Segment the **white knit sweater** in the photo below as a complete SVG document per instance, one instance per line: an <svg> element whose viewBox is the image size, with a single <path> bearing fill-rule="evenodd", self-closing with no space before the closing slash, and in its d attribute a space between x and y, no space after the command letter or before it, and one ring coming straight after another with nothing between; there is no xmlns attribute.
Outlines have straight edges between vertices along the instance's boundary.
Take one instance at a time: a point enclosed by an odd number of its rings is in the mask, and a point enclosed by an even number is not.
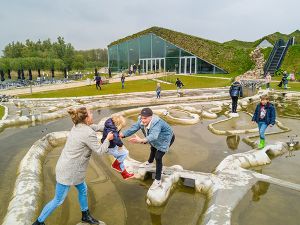
<svg viewBox="0 0 300 225"><path fill-rule="evenodd" d="M76 185L82 183L85 179L87 167L93 150L96 154L101 154L108 151L109 141L105 140L101 145L96 135L96 131L98 130L98 125L93 125L89 126L85 124L81 123L74 126L73 127L68 135L66 143L58 160L56 167L56 178L57 182L66 185Z"/></svg>

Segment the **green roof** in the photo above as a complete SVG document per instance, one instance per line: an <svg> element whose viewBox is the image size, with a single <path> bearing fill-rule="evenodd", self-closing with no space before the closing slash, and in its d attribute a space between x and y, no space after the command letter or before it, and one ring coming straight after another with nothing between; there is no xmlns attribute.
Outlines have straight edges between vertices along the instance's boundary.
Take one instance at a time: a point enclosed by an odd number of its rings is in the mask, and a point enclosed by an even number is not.
<svg viewBox="0 0 300 225"><path fill-rule="evenodd" d="M168 41L200 58L221 68L229 72L237 72L241 73L250 69L253 65L249 55L252 49L247 49L230 46L214 41L209 40L167 29L158 27L153 27L110 43L108 47L133 39L146 34L152 33Z"/></svg>
<svg viewBox="0 0 300 225"><path fill-rule="evenodd" d="M283 34L279 32L276 32L272 34L265 36L253 42L248 42L236 40L232 40L227 42L225 42L222 44L229 45L235 47L251 48L255 47L260 44L263 40L267 40L268 41L272 44L274 45L279 39L283 39L284 41L288 41L289 38L294 37L295 37L295 42L296 44L300 44L300 31L298 30L295 31L289 34Z"/></svg>
<svg viewBox="0 0 300 225"><path fill-rule="evenodd" d="M273 44L280 38L286 41L291 37L295 36L296 43L300 43L300 33L299 29L288 35L277 32L263 37L253 42L249 42L234 40L222 43L205 39L198 37L175 31L159 27L152 27L142 31L110 43L107 47L117 44L133 39L146 34L152 33L168 41L200 58L221 68L229 72L242 73L252 68L254 65L249 56L250 52L264 40L268 40L268 41Z"/></svg>

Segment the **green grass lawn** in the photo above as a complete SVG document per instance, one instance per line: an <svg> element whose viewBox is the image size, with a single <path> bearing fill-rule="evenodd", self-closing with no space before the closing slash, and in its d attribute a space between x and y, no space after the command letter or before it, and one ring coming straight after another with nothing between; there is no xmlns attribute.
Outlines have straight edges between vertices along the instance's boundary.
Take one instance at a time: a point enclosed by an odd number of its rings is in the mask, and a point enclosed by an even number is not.
<svg viewBox="0 0 300 225"><path fill-rule="evenodd" d="M289 89L288 87L288 91L300 91L300 82L289 82L288 85ZM284 89L277 86L280 83L278 82L272 82L271 84L271 88L276 90L280 90L284 91Z"/></svg>
<svg viewBox="0 0 300 225"><path fill-rule="evenodd" d="M96 90L95 85L90 86L86 86L61 90L36 93L31 95L29 94L18 96L21 98L45 98L68 97L93 96L97 95L114 94L136 92L155 91L156 87L156 82L152 80L137 80L135 81L129 81L125 82L125 89L121 89L121 83L113 83L102 86L102 90ZM230 85L230 81L213 78L192 77L184 76L180 76L180 78L184 84L184 89L202 88L217 87L222 87ZM164 89L165 90L176 90L175 82L176 76L168 76L167 79L169 82L172 81L172 84L167 84L161 83L162 93Z"/></svg>
<svg viewBox="0 0 300 225"><path fill-rule="evenodd" d="M239 73L232 73L228 74L194 74L197 76L204 76L219 77L230 78L240 75Z"/></svg>
<svg viewBox="0 0 300 225"><path fill-rule="evenodd" d="M5 108L4 107L0 105L0 121L4 115L5 111Z"/></svg>

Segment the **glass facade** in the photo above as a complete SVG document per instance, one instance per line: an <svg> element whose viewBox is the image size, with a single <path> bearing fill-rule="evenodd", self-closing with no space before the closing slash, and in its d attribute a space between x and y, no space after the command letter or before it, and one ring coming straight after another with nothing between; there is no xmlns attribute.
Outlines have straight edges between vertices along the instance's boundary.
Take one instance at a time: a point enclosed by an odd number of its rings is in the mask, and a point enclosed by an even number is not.
<svg viewBox="0 0 300 225"><path fill-rule="evenodd" d="M108 47L109 59L109 66L113 72L120 72L124 70L128 70L132 65L140 65L141 71L143 73L161 72L161 71L181 73L185 74L208 73L214 74L215 73L228 73L217 66L211 64L196 56L178 47L154 34L148 34Z"/></svg>

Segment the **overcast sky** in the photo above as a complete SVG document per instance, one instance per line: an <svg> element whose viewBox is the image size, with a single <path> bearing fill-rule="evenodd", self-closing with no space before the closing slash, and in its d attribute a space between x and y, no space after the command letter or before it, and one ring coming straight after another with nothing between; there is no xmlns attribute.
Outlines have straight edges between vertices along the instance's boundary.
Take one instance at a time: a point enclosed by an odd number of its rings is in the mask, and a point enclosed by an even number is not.
<svg viewBox="0 0 300 225"><path fill-rule="evenodd" d="M59 36L63 36L67 42L71 42L76 49L105 48L110 42L153 26L158 26L217 41L222 42L234 39L249 41L257 40L263 36L277 31L288 34L300 28L300 0L287 0L283 1L275 0L147 0L31 0L0 0L0 49L1 55L4 46L13 41L23 41L30 39L35 41L50 38L53 42Z"/></svg>

